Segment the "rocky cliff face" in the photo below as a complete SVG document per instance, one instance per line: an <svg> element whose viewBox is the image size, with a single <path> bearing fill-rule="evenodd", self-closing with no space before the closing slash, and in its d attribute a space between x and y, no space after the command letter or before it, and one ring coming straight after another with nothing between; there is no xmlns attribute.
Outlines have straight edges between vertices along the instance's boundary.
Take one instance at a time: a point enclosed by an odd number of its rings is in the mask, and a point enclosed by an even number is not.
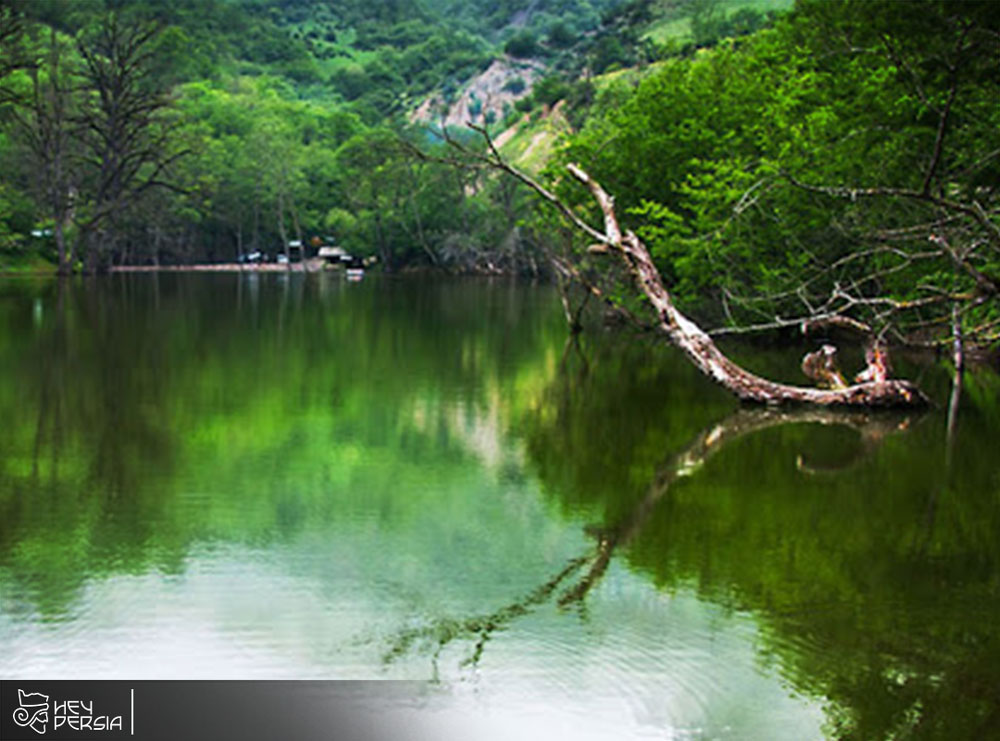
<svg viewBox="0 0 1000 741"><path fill-rule="evenodd" d="M533 84L544 74L545 68L538 62L505 58L495 60L485 71L468 81L462 88L458 96L452 103L448 104L439 96L428 98L410 116L410 121L441 124L443 118L444 126L463 126L469 123L486 124L501 120L516 101L530 94Z"/></svg>

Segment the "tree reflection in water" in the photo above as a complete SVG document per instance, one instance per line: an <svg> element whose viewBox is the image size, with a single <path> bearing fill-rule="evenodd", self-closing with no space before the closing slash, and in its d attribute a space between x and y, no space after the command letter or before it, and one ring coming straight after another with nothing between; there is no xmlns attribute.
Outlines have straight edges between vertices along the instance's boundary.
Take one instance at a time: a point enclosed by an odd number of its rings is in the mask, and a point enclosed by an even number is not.
<svg viewBox="0 0 1000 741"><path fill-rule="evenodd" d="M468 640L467 665L480 663L490 638L546 604L581 611L615 556L668 592L692 589L703 599L755 615L761 633L760 657L775 667L797 692L825 700L828 735L838 738L983 738L1000 725L1000 644L995 616L1000 608L999 483L988 447L995 421L996 382L988 373L980 383L979 406L968 409L960 432L939 412L919 417L885 413L741 408L710 424L699 423L720 408L714 399L687 398L692 384L676 366L660 369L613 344L588 359L566 354L557 375L525 424L529 452L547 494L570 511L588 510L599 524L586 528L594 546L571 561L537 589L493 611L470 617L438 620L400 632L389 643L387 663L410 651L427 650L436 662L447 645ZM665 463L652 461L665 450L672 450Z"/></svg>
<svg viewBox="0 0 1000 741"><path fill-rule="evenodd" d="M791 409L743 408L705 429L683 450L674 456L657 472L645 495L623 519L609 526L590 526L585 530L596 543L590 552L569 560L564 568L532 592L488 614L460 619L438 619L425 626L404 630L392 639L383 661L390 663L415 648L430 649L435 666L444 648L455 641L472 640L475 644L462 666L475 666L481 658L486 644L496 632L506 629L511 623L554 599L559 608L582 606L587 596L600 581L617 550L626 547L640 532L652 513L678 479L694 475L711 458L734 440L773 427L797 424L839 425L856 431L864 442L863 455L871 454L888 434L908 430L914 419L911 414L828 409ZM573 584L573 577L582 572Z"/></svg>
<svg viewBox="0 0 1000 741"><path fill-rule="evenodd" d="M339 284L167 278L28 287L6 284L0 305L0 357L7 381L0 392L0 565L5 613L32 624L72 623L90 585L118 574L175 576L214 543L243 544L271 563L282 545L315 537L305 550L324 564L305 581L343 595L323 556L326 544L359 543L353 562L362 585L395 574L415 598L397 613L377 600L380 636L441 596L472 607L398 631L372 663L468 644L467 664L482 662L492 637L546 607L584 616L613 559L663 594L682 593L755 617L760 657L799 693L826 701L831 737L981 738L999 724L1000 492L995 449L1000 420L1000 379L981 371L965 377L960 424L948 424L942 409L919 418L739 410L671 351L587 334L588 358L572 347L558 360L564 328L555 303L538 291L505 286L366 283L349 292ZM920 383L939 400L947 399L950 376L931 370ZM491 469L475 461L469 441L488 427ZM563 537L551 562L538 534ZM529 509L507 514L505 490ZM575 556L580 522L593 541ZM749 365L768 363L769 351L741 359ZM489 535L499 519L509 524L503 538Z"/></svg>

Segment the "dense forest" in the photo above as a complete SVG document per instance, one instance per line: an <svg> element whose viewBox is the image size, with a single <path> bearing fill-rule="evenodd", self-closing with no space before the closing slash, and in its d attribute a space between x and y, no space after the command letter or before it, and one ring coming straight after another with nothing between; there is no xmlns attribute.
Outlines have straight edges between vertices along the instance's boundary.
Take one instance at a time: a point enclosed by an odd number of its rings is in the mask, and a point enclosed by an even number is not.
<svg viewBox="0 0 1000 741"><path fill-rule="evenodd" d="M466 198L470 186L462 176L417 164L398 146L413 108L434 91L448 101L465 81L487 68L506 46L525 56L543 53L534 30L548 24L572 40L601 26L601 14L589 2L533 3L491 3L485 16L467 3L392 3L282 1L4 2L2 8L4 56L4 168L3 247L7 253L32 249L52 252L57 245L27 243L26 234L55 231L64 259L94 270L119 262L225 260L256 249L274 254L292 235L332 235L355 251L377 251L388 267L440 260L438 252L484 249L503 240L502 229L485 199ZM104 182L107 159L127 162L116 183ZM474 234L475 244L450 245L460 235ZM515 94L527 91L515 78L509 85ZM575 19L570 25L552 20L563 14Z"/></svg>
<svg viewBox="0 0 1000 741"><path fill-rule="evenodd" d="M338 243L356 254L377 256L384 270L431 268L460 272L547 274L556 254L597 283L609 273L522 184L478 165L489 142L460 123L476 122L505 158L554 186L559 197L587 212L587 193L561 177L565 163L578 162L617 197L620 216L647 242L673 295L688 310L721 329L798 327L803 317L847 321L883 336L926 344L948 343L959 333L984 345L996 344L1000 329L996 297L1000 291L1000 73L997 66L1000 22L990 2L928 1L917 3L800 0L793 7L779 0L434 0L368 3L345 0L0 0L0 269L55 267L96 273L115 265L235 261L256 250L273 257L291 242ZM610 285L604 295L630 308L624 293Z"/></svg>

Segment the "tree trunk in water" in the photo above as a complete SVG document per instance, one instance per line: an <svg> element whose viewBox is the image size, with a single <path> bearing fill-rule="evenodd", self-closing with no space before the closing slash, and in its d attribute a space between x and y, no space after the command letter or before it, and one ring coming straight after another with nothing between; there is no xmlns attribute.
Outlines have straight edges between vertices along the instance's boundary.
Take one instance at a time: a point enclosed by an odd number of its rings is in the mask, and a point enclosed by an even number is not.
<svg viewBox="0 0 1000 741"><path fill-rule="evenodd" d="M253 212L253 227L251 247L251 251L257 251L259 248L259 232L260 212L259 201L255 192L255 196Z"/></svg>
<svg viewBox="0 0 1000 741"><path fill-rule="evenodd" d="M288 256L288 239L285 225L284 214L284 203L283 196L279 193L277 200L277 224L282 245L282 251L286 258L286 268L289 268Z"/></svg>
<svg viewBox="0 0 1000 741"><path fill-rule="evenodd" d="M949 400L946 434L946 464L950 467L952 461L956 434L959 408L963 386L964 362L964 344L959 303L954 303L952 309L953 358L954 369L952 389Z"/></svg>
<svg viewBox="0 0 1000 741"><path fill-rule="evenodd" d="M632 231L622 234L614 208L614 199L584 171L575 165L569 165L570 173L588 188L600 206L605 218L605 228L601 244L591 247L594 252L615 252L622 259L639 289L649 300L656 312L659 327L700 371L745 402L769 404L808 404L825 406L880 407L911 407L927 405L928 399L916 386L906 380L891 380L868 382L837 389L823 389L795 386L769 381L744 369L725 356L706 332L677 310L645 245Z"/></svg>
<svg viewBox="0 0 1000 741"><path fill-rule="evenodd" d="M82 269L83 274L88 275L93 275L98 273L100 268L100 263L99 248L98 243L101 237L92 229L84 229L80 231L78 255L80 254L83 262Z"/></svg>
<svg viewBox="0 0 1000 741"><path fill-rule="evenodd" d="M380 262L381 262L384 270L391 271L392 267L392 256L385 242L381 213L377 208L374 214L374 225L376 244Z"/></svg>
<svg viewBox="0 0 1000 741"><path fill-rule="evenodd" d="M56 220L54 227L54 231L58 254L58 267L57 271L59 275L69 275L72 271L72 258L66 243L64 224L60 220Z"/></svg>

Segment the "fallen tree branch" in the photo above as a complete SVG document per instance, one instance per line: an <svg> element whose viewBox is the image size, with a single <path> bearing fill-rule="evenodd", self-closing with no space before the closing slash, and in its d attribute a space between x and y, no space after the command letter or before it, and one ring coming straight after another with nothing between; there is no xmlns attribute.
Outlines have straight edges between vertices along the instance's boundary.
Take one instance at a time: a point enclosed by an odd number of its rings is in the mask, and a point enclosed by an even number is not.
<svg viewBox="0 0 1000 741"><path fill-rule="evenodd" d="M708 334L676 308L646 247L634 232L628 230L623 234L615 214L613 198L592 178L578 166L572 164L567 167L573 176L588 188L601 208L605 218L604 244L624 261L638 288L648 299L656 312L660 328L700 371L745 402L769 404L807 404L824 406L875 407L909 407L927 405L928 399L916 386L906 380L880 380L834 389L821 389L795 386L773 382L756 375L738 365L725 356Z"/></svg>
<svg viewBox="0 0 1000 741"><path fill-rule="evenodd" d="M589 248L588 252L618 255L640 291L648 300L656 313L657 325L702 373L747 403L778 405L802 404L829 407L920 407L929 404L928 398L910 381L883 378L881 374L874 380L841 388L823 389L790 385L771 381L754 374L730 360L705 331L677 309L645 245L632 230L623 231L618 221L613 197L595 180L578 165L570 164L566 167L571 175L588 189L604 215L604 233L588 224L557 196L533 178L509 164L502 158L485 128L469 124L471 128L482 135L488 146L487 154L473 154L480 162L507 173L527 185L596 243ZM453 142L466 154L470 153Z"/></svg>

